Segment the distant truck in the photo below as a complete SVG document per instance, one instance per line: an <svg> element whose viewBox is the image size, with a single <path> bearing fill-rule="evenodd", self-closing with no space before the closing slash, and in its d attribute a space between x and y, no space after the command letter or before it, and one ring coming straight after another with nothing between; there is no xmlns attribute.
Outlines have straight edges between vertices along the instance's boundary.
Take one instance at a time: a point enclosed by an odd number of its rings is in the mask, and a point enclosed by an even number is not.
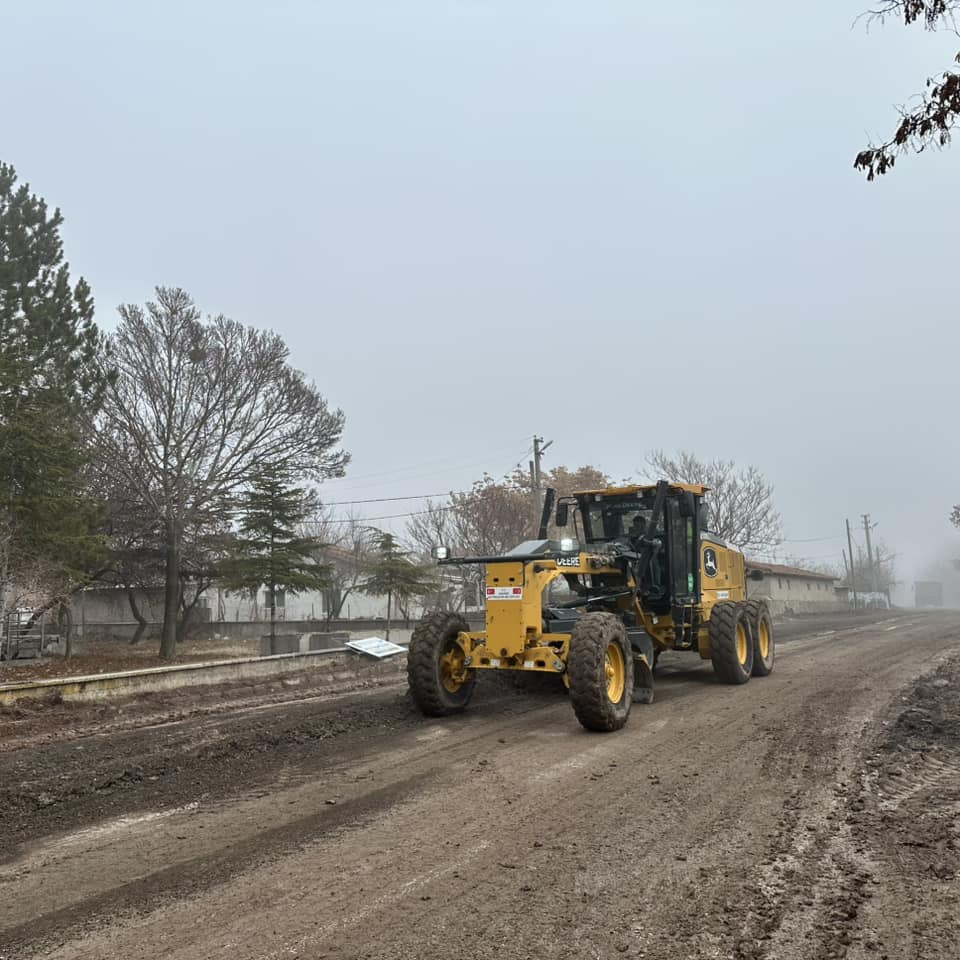
<svg viewBox="0 0 960 960"><path fill-rule="evenodd" d="M915 584L915 607L920 608L941 608L943 605L943 583L935 581L917 581Z"/></svg>

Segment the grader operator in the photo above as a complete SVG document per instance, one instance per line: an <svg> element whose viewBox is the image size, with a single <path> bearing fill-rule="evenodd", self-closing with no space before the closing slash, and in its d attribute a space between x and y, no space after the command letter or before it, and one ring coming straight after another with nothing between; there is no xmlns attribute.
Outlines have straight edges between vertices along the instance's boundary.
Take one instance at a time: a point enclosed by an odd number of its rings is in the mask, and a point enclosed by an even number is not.
<svg viewBox="0 0 960 960"><path fill-rule="evenodd" d="M763 601L747 601L744 556L705 529L707 487L662 481L652 485L636 485L586 491L559 500L548 490L537 541L527 541L500 557L449 557L441 546L434 554L443 565L485 564L486 629L473 632L460 614L445 612L428 614L413 631L408 654L408 680L413 699L424 714L438 717L465 709L472 695L479 670L500 670L559 675L566 686L578 721L590 731L614 731L625 725L633 702L651 703L653 696L653 671L660 652L667 650L694 651L711 662L719 681L738 685L771 672L775 658L771 617ZM551 518L564 536L560 539L547 538Z"/></svg>

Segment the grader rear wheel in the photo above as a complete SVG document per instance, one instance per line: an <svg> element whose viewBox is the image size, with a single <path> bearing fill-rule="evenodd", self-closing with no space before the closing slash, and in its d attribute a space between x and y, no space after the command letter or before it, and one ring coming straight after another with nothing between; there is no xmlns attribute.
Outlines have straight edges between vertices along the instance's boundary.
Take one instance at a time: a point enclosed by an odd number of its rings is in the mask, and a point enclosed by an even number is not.
<svg viewBox="0 0 960 960"><path fill-rule="evenodd" d="M631 707L634 678L634 666L632 650L622 621L614 615L606 613L592 613L584 616L573 629L570 642L568 661L569 695L578 720L588 731L607 732L619 729L626 723Z"/></svg>
<svg viewBox="0 0 960 960"><path fill-rule="evenodd" d="M746 614L754 639L754 657L752 667L752 676L768 676L772 671L774 665L775 651L775 643L771 616L766 603L761 600L749 600L744 605Z"/></svg>
<svg viewBox="0 0 960 960"><path fill-rule="evenodd" d="M450 613L434 613L425 617L413 631L408 651L407 669L409 689L418 708L427 716L444 716L463 710L471 698L475 684L475 671L466 668L464 652L456 639L458 634L469 629L463 617Z"/></svg>
<svg viewBox="0 0 960 960"><path fill-rule="evenodd" d="M744 684L750 679L754 660L754 637L747 614L743 604L731 602L717 604L712 610L709 625L710 653L715 673L722 682L732 684Z"/></svg>

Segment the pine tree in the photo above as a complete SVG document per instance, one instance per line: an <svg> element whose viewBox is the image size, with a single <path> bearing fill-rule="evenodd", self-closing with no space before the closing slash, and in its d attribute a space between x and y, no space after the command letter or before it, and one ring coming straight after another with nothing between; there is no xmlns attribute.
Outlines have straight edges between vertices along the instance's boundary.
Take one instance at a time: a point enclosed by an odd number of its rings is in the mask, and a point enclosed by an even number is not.
<svg viewBox="0 0 960 960"><path fill-rule="evenodd" d="M271 625L271 637L275 636L277 599L281 590L286 595L294 596L305 591L322 589L329 584L329 567L316 559L324 544L317 539L298 535L297 529L316 510L315 498L304 489L290 486L288 478L281 472L262 471L256 475L249 490L240 500L241 517L239 531L232 553L223 564L223 582L228 589L255 593L262 587L266 587Z"/></svg>
<svg viewBox="0 0 960 960"><path fill-rule="evenodd" d="M407 553L402 550L390 533L381 533L376 550L367 565L366 578L359 588L368 595L387 597L386 639L389 640L391 622L392 602L395 598L400 603L424 595L436 586L427 568L411 561Z"/></svg>
<svg viewBox="0 0 960 960"><path fill-rule="evenodd" d="M100 402L109 377L101 360L102 339L93 321L93 299L83 278L72 286L59 232L63 219L58 209L51 214L44 201L31 193L28 185L18 186L14 168L0 162L0 588L4 604L13 602L15 589L29 586L52 595L81 580L102 557L103 544L92 529L98 517L97 505L87 493L85 428Z"/></svg>

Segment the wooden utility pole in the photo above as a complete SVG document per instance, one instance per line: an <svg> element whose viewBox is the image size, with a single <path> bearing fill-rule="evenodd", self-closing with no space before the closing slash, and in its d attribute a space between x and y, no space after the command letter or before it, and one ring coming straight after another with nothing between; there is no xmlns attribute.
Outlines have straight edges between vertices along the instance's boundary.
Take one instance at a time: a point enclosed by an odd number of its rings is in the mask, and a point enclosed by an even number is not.
<svg viewBox="0 0 960 960"><path fill-rule="evenodd" d="M542 499L543 495L542 484L541 459L544 452L552 445L553 441L544 442L542 437L533 436L533 460L529 462L531 483L533 520L535 531L539 526L542 510Z"/></svg>
<svg viewBox="0 0 960 960"><path fill-rule="evenodd" d="M850 569L849 582L853 600L853 608L856 612L857 604L856 579L856 573L854 563L854 556L852 548L852 538L849 519L846 519L846 529L850 562Z"/></svg>
<svg viewBox="0 0 960 960"><path fill-rule="evenodd" d="M871 544L870 531L875 524L871 526L869 514L862 515L866 541L866 549L869 566L872 592L878 592L877 574L874 562L874 558Z"/></svg>

